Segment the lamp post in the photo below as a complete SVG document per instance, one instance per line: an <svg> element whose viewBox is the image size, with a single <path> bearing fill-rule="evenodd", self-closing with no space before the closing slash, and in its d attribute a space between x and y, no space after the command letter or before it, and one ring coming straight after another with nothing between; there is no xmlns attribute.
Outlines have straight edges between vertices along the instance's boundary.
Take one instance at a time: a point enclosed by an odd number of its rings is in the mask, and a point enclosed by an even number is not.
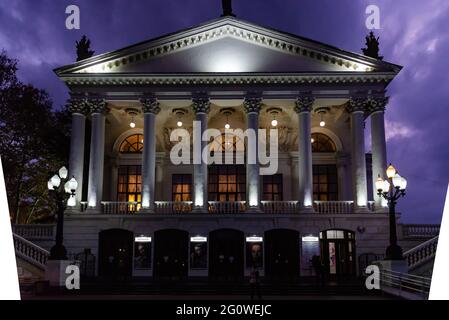
<svg viewBox="0 0 449 320"><path fill-rule="evenodd" d="M386 250L386 260L403 260L403 252L401 247L397 243L396 220L396 214L395 209L398 199L405 196L405 191L407 184L407 180L399 175L396 169L390 164L386 171L387 179L383 180L379 175L376 183L376 187L379 196L387 200L389 209L390 243Z"/></svg>
<svg viewBox="0 0 449 320"><path fill-rule="evenodd" d="M48 189L55 199L57 206L57 215L56 242L50 251L50 260L67 260L67 252L63 244L64 211L65 211L67 207L73 207L76 205L75 192L79 184L73 176L69 181L68 176L68 171L65 167L61 167L57 175L56 173L48 182Z"/></svg>

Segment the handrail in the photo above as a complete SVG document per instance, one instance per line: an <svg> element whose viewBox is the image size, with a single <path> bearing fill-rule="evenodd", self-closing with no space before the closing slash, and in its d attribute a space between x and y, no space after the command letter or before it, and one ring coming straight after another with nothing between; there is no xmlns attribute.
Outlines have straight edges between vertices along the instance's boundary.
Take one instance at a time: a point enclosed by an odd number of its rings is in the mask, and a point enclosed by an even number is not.
<svg viewBox="0 0 449 320"><path fill-rule="evenodd" d="M409 238L426 238L438 236L440 228L440 225L436 224L403 224L401 225L402 229L402 233L404 237Z"/></svg>
<svg viewBox="0 0 449 320"><path fill-rule="evenodd" d="M55 224L12 224L12 229L14 233L26 239L31 240L53 240L55 231Z"/></svg>
<svg viewBox="0 0 449 320"><path fill-rule="evenodd" d="M14 233L13 235L14 244L16 255L39 268L45 270L46 263L50 253L46 250L42 248L20 236Z"/></svg>
<svg viewBox="0 0 449 320"><path fill-rule="evenodd" d="M406 274L394 271L387 269L382 269L379 281L380 281L382 290L386 291L387 288L392 288L398 290L397 294L401 296L403 291L408 292L412 294L418 294L422 298L426 299L430 290L431 278L424 277L410 274Z"/></svg>
<svg viewBox="0 0 449 320"><path fill-rule="evenodd" d="M403 253L404 260L406 259L409 269L413 268L435 257L437 248L438 240L438 236L426 241L411 249Z"/></svg>

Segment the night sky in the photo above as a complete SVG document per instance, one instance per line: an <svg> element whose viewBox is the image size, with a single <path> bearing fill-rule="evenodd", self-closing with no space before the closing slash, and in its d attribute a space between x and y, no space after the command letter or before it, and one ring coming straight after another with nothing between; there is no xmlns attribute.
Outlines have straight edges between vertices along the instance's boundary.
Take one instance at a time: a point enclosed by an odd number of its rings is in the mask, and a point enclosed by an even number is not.
<svg viewBox="0 0 449 320"><path fill-rule="evenodd" d="M390 102L386 115L386 125L388 144L388 161L392 162L409 181L408 194L401 202L402 221L410 223L440 223L446 190L449 179L449 135L448 130L449 102L449 0L309 0L233 0L234 12L239 18L313 39L351 51L361 52L360 48L364 47L364 37L368 32L365 26L365 8L370 4L378 5L381 10L381 30L376 31L381 43L381 53L385 60L405 67L389 87ZM57 67L72 63L75 59L75 41L85 34L91 39L93 48L97 54L122 48L129 45L217 18L221 13L221 0L0 0L0 49L5 49L10 57L19 59L19 75L21 80L48 91L56 107L62 106L67 98L67 89L51 70ZM81 12L81 30L66 30L65 25L65 8L71 4L79 5ZM368 142L370 129L368 124L366 132ZM371 148L367 142L367 152Z"/></svg>

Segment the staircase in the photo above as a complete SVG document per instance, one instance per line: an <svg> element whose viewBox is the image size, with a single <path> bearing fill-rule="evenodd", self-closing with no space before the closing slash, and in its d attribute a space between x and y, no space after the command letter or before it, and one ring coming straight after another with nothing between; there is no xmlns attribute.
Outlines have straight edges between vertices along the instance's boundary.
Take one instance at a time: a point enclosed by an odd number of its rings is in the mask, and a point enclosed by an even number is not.
<svg viewBox="0 0 449 320"><path fill-rule="evenodd" d="M33 243L18 235L13 232L13 238L16 255L17 267L18 269L19 281L21 288L26 288L32 286L36 282L44 279L45 275L46 264L49 254L49 252Z"/></svg>
<svg viewBox="0 0 449 320"><path fill-rule="evenodd" d="M438 241L438 235L432 238L409 250L404 252L403 256L407 263L409 269L409 273L412 274L424 276L431 277L433 268L433 264L436 253Z"/></svg>

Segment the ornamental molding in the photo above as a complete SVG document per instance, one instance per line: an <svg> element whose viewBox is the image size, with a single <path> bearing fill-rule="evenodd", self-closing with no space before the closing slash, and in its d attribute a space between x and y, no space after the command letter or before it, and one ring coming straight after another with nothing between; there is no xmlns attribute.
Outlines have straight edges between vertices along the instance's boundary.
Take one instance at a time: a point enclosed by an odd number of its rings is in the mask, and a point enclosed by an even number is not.
<svg viewBox="0 0 449 320"><path fill-rule="evenodd" d="M310 96L301 96L296 99L294 109L296 113L311 112L312 110L315 99L314 97Z"/></svg>
<svg viewBox="0 0 449 320"><path fill-rule="evenodd" d="M140 102L142 106L143 113L152 113L156 115L160 112L161 109L158 100L154 97L145 97L147 98L142 98L141 97Z"/></svg>
<svg viewBox="0 0 449 320"><path fill-rule="evenodd" d="M368 97L351 97L349 100L346 108L348 113L360 112L364 112L366 111L369 104L369 100Z"/></svg>
<svg viewBox="0 0 449 320"><path fill-rule="evenodd" d="M120 74L98 75L84 75L80 74L67 76L61 76L61 78L69 87L86 86L109 86L113 87L138 86L178 86L182 85L189 86L218 85L275 85L279 86L288 85L306 85L329 84L347 85L356 84L387 84L394 79L395 74L390 72L384 73L345 73L337 72L326 74L300 73L296 74L239 74L201 75L192 74L188 75L184 74L176 75L124 75Z"/></svg>
<svg viewBox="0 0 449 320"><path fill-rule="evenodd" d="M230 37L294 56L306 58L339 67L343 70L354 72L367 72L391 70L396 74L402 67L390 63L369 58L359 54L353 53L283 32L270 29L232 18L225 18L196 27L134 45L120 50L95 56L80 62L56 69L56 73L60 76L71 73L92 74L116 72L117 68L141 62L191 48L226 37Z"/></svg>
<svg viewBox="0 0 449 320"><path fill-rule="evenodd" d="M202 113L209 113L210 109L210 100L208 97L204 96L201 96L197 97L193 97L192 100L192 108L195 113L195 114Z"/></svg>
<svg viewBox="0 0 449 320"><path fill-rule="evenodd" d="M97 113L104 114L108 112L109 111L108 109L106 100L103 98L89 98L87 99L87 103L90 113L92 114Z"/></svg>
<svg viewBox="0 0 449 320"><path fill-rule="evenodd" d="M389 102L389 97L368 97L367 106L367 111L370 113L380 112L384 112L386 108L386 106Z"/></svg>
<svg viewBox="0 0 449 320"><path fill-rule="evenodd" d="M258 96L249 96L244 99L243 105L244 109L247 114L254 113L255 113L259 114L262 106L261 100L262 102L262 98Z"/></svg>
<svg viewBox="0 0 449 320"><path fill-rule="evenodd" d="M84 115L88 114L89 109L86 98L78 97L72 97L72 98L68 100L68 109L70 113L75 114L80 114Z"/></svg>

